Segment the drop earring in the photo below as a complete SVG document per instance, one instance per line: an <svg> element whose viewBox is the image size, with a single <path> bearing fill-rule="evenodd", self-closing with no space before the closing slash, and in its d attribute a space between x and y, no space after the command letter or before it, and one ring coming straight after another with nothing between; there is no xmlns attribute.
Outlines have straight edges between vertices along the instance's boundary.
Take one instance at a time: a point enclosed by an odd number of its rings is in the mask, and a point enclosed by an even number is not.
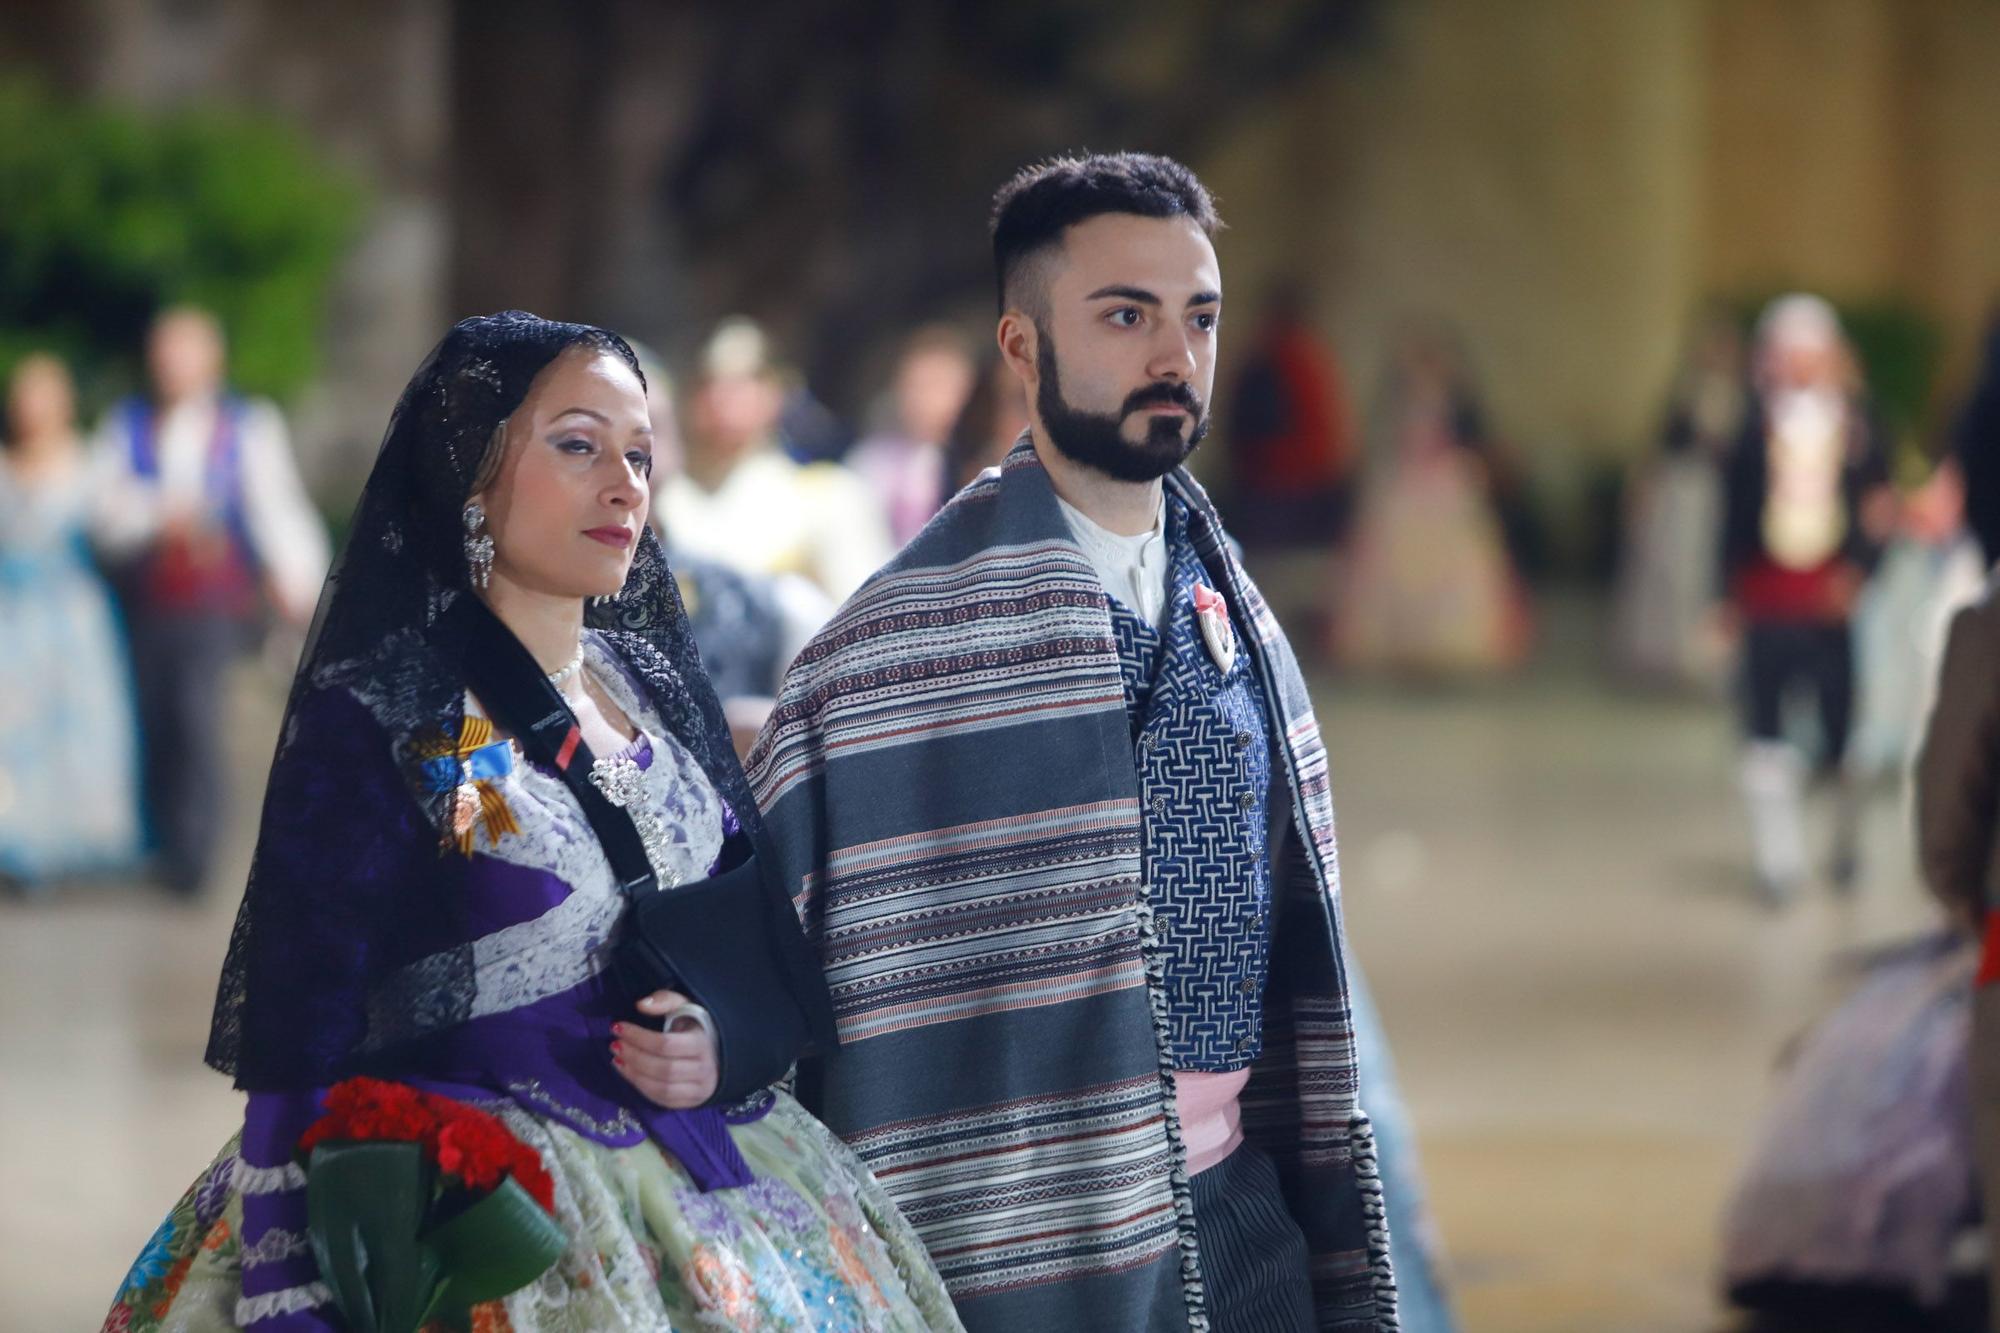
<svg viewBox="0 0 2000 1333"><path fill-rule="evenodd" d="M474 587L484 589L489 584L494 552L494 543L490 533L486 531L486 515L480 503L472 502L463 509L462 518L465 533L464 550L471 582Z"/></svg>

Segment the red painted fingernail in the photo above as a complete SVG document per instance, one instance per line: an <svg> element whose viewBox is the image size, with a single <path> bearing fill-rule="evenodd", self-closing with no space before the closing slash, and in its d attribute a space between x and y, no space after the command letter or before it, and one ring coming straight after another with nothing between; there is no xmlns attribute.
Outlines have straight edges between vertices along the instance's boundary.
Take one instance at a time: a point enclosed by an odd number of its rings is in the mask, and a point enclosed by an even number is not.
<svg viewBox="0 0 2000 1333"><path fill-rule="evenodd" d="M620 1022L614 1022L610 1028L614 1036L622 1036L624 1029L624 1024Z"/></svg>
<svg viewBox="0 0 2000 1333"><path fill-rule="evenodd" d="M611 1049L615 1059L622 1057L622 1043L614 1040L611 1045Z"/></svg>

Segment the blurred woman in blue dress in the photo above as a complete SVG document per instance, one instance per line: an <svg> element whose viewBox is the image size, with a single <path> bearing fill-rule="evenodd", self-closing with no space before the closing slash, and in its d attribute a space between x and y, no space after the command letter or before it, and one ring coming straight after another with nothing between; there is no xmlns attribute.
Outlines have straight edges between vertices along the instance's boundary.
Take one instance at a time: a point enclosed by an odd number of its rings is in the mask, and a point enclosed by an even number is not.
<svg viewBox="0 0 2000 1333"><path fill-rule="evenodd" d="M92 561L85 534L94 490L75 424L74 392L69 373L59 359L38 353L23 359L7 381L5 447L0 450L0 877L35 892L61 878L125 869L141 849L136 789L136 735L125 646L107 588Z"/></svg>

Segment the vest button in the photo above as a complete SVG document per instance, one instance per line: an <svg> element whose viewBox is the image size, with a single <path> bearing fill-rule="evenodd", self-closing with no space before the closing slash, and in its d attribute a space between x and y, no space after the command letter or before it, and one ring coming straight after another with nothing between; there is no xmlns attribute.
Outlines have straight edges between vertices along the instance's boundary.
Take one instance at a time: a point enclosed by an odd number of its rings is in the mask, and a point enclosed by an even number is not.
<svg viewBox="0 0 2000 1333"><path fill-rule="evenodd" d="M1255 801L1255 793L1246 789L1239 793L1238 802L1240 808L1247 810L1253 806Z"/></svg>
<svg viewBox="0 0 2000 1333"><path fill-rule="evenodd" d="M1234 742L1239 749L1247 748L1250 744L1253 738L1252 734L1247 731L1238 731L1234 737Z"/></svg>
<svg viewBox="0 0 2000 1333"><path fill-rule="evenodd" d="M1238 982L1238 988L1244 995L1254 994L1258 988L1255 978L1245 977Z"/></svg>
<svg viewBox="0 0 2000 1333"><path fill-rule="evenodd" d="M1167 798L1162 794L1157 794L1151 798L1151 808L1156 816L1164 816L1167 805Z"/></svg>
<svg viewBox="0 0 2000 1333"><path fill-rule="evenodd" d="M1252 1038L1247 1035L1238 1039L1236 1043L1236 1049L1239 1053L1243 1053L1247 1054L1254 1046L1254 1042Z"/></svg>

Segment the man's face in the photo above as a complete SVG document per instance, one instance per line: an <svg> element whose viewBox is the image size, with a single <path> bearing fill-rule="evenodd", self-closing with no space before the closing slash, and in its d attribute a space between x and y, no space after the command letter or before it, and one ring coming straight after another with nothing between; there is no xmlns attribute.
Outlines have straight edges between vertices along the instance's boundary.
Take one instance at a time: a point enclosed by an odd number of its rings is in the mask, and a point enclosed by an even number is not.
<svg viewBox="0 0 2000 1333"><path fill-rule="evenodd" d="M1788 389L1812 389L1836 384L1840 379L1842 351L1839 341L1832 335L1798 334L1778 339L1770 349L1769 360L1779 385Z"/></svg>
<svg viewBox="0 0 2000 1333"><path fill-rule="evenodd" d="M1221 305L1219 266L1211 242L1192 221L1106 213L1070 227L1049 269L1044 317L1037 320L1036 413L1051 443L1069 459L1125 481L1151 481L1183 462L1207 432Z"/></svg>
<svg viewBox="0 0 2000 1333"><path fill-rule="evenodd" d="M712 375L697 386L691 405L687 454L712 464L736 461L769 438L782 415L783 391L765 374L732 374Z"/></svg>
<svg viewBox="0 0 2000 1333"><path fill-rule="evenodd" d="M224 351L219 328L205 315L183 310L167 313L154 325L148 340L148 362L155 390L163 400L171 403L214 392L220 387L224 372Z"/></svg>

